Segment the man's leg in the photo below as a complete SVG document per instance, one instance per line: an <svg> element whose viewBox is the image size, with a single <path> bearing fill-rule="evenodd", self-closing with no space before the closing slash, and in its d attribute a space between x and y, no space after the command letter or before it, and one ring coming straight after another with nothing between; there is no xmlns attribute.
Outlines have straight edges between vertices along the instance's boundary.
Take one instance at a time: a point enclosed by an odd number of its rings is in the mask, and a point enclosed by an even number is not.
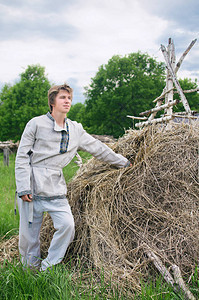
<svg viewBox="0 0 199 300"><path fill-rule="evenodd" d="M40 240L39 240L41 224L42 224L43 214L40 208L40 203L37 201L33 201L34 208L33 209L33 221L30 227L29 224L28 220L29 214L29 203L24 201L20 198L18 196L18 205L20 217L19 234L19 252L21 257L21 261L25 268L29 266L32 267L39 267L41 261L40 258Z"/></svg>
<svg viewBox="0 0 199 300"><path fill-rule="evenodd" d="M74 237L75 229L73 216L69 205L67 199L59 199L57 200L46 201L46 205L48 206L48 212L52 218L54 227L56 231L53 236L48 252L47 258L42 261L41 266L41 270L45 270L47 268L60 263L64 256L69 245L72 241Z"/></svg>

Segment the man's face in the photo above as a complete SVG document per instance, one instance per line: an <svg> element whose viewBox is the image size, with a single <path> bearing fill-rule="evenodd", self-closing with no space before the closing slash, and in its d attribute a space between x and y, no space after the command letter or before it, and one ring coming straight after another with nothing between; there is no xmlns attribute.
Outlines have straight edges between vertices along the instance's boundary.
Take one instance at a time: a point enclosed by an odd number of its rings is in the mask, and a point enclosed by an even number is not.
<svg viewBox="0 0 199 300"><path fill-rule="evenodd" d="M54 112L58 112L66 114L68 113L71 107L71 105L72 101L70 93L65 90L60 90L55 99L55 103L53 105L52 103L53 111Z"/></svg>

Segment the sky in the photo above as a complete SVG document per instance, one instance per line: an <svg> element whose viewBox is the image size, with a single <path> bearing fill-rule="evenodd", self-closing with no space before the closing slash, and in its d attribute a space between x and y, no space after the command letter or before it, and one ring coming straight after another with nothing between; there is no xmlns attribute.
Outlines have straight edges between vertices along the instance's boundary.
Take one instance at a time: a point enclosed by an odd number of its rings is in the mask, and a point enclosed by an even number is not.
<svg viewBox="0 0 199 300"><path fill-rule="evenodd" d="M88 86L102 64L107 64L114 54L124 56L137 51L148 54L159 61L165 61L160 48L161 44L167 47L169 38L173 39L175 45L177 61L193 39L198 40L186 57L178 73L178 78L190 78L199 81L199 0L68 0L0 0L0 89L6 83L15 84L19 79L20 74L25 71L28 65L39 64L45 68L47 77L52 84L61 84L66 82L74 88L73 104L84 101L84 87Z"/></svg>

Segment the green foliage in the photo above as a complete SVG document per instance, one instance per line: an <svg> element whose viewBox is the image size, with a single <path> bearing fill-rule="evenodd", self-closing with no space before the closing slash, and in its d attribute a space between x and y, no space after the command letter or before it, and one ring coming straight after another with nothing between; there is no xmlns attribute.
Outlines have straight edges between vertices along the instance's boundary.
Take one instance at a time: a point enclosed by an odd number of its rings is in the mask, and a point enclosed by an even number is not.
<svg viewBox="0 0 199 300"><path fill-rule="evenodd" d="M132 115L138 116L140 112L151 108L152 100L160 94L164 86L165 74L163 63L159 63L148 55L139 53L133 53L123 57L117 56L113 56L108 62L108 64L100 66L99 70L94 78L92 78L90 87L86 89L86 95L87 99L85 103L86 107L85 111L84 120L88 127L88 131L91 133L100 134L108 134L117 137L123 135L125 127L127 129L132 126L132 121L125 116Z"/></svg>
<svg viewBox="0 0 199 300"><path fill-rule="evenodd" d="M73 105L72 105L70 110L68 114L67 115L68 118L74 121L76 121L80 123L83 123L83 118L85 111L85 105L81 103L77 103Z"/></svg>
<svg viewBox="0 0 199 300"><path fill-rule="evenodd" d="M29 67L20 75L20 81L13 86L5 85L0 95L0 125L1 129L0 134L0 140L9 140L11 139L15 141L19 140L26 124L30 119L36 116L48 112L48 107L47 92L50 87L50 83L45 75L45 68L38 65L27 66Z"/></svg>
<svg viewBox="0 0 199 300"><path fill-rule="evenodd" d="M198 111L199 113L199 94L196 92L192 92L194 93L185 93L185 95L187 99L191 110L194 111ZM197 88L197 81L194 82L190 79L186 78L184 79L179 79L179 82L183 90L189 90ZM175 107L175 111L185 111L182 102ZM174 94L174 98L177 99L179 99L179 95L178 94Z"/></svg>
<svg viewBox="0 0 199 300"><path fill-rule="evenodd" d="M156 97L160 95L165 84L165 67L163 63L159 63L153 58L148 55L137 52L121 57L116 55L111 58L106 65L101 65L95 77L91 79L91 84L86 89L85 95L87 99L85 104L79 103L72 105L71 109L68 115L69 119L82 123L84 127L89 133L114 135L114 137L118 137L124 134L125 129L133 126L133 121L126 116L128 115L139 116L139 113L152 108L152 102ZM20 76L20 81L12 86L7 84L3 88L0 94L0 140L19 140L26 124L30 119L38 115L44 114L48 111L47 94L50 84L49 80L45 77L45 68L38 65L29 66ZM190 94L186 94L191 110L199 110L199 94L196 92ZM179 81L184 90L193 89L197 87L197 83L186 78ZM174 108L175 111L185 111L181 103ZM174 94L174 98L179 98L178 94Z"/></svg>

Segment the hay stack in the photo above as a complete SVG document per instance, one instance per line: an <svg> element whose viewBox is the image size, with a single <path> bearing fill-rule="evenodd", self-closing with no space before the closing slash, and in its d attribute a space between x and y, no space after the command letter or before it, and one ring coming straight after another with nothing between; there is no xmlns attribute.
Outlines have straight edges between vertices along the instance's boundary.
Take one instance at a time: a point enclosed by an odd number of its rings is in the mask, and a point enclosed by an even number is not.
<svg viewBox="0 0 199 300"><path fill-rule="evenodd" d="M199 171L199 134L197 129L183 124L174 126L172 130L164 130L152 127L141 131L130 131L115 144L113 148L116 152L123 154L133 163L133 167L119 170L96 160L92 159L79 171L74 179L68 186L69 201L72 207L76 225L76 237L66 256L66 262L72 254L79 257L81 261L98 268L103 266L106 278L110 278L111 273L114 281L125 283L127 279L135 290L140 286L140 275L145 278L155 269L149 257L151 252L160 258L164 266L169 267L175 264L181 269L183 275L192 273L196 264L198 263L199 251L199 183L198 179ZM43 228L42 237L45 241L48 235L44 234L49 228L48 222Z"/></svg>
<svg viewBox="0 0 199 300"><path fill-rule="evenodd" d="M68 196L76 222L76 237L66 255L65 261L69 260L72 254L83 262L97 269L103 267L105 277L109 279L112 273L112 280L124 285L127 280L133 289L140 289L140 276L146 278L155 270L149 253L155 254L167 268L175 264L179 267L183 275L191 275L198 261L199 253L199 157L199 137L198 128L180 124L175 126L172 130L166 130L156 127L147 128L141 131L128 131L113 147L114 151L122 154L132 162L133 167L118 170L113 167L96 160L92 159L79 171L74 179L68 186ZM42 251L45 256L52 234L49 230L50 218L46 217L41 234L42 242Z"/></svg>

